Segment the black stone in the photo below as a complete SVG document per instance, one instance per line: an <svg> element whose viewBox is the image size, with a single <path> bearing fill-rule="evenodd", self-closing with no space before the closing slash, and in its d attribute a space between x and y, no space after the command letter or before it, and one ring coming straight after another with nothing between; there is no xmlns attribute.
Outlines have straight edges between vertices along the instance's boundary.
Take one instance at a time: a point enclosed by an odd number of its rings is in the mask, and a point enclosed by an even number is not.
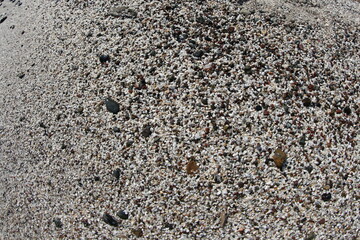
<svg viewBox="0 0 360 240"><path fill-rule="evenodd" d="M129 218L129 214L124 211L125 210L120 210L117 214L117 215L120 219L127 220Z"/></svg>
<svg viewBox="0 0 360 240"><path fill-rule="evenodd" d="M300 138L299 143L301 146L305 146L306 142L306 136L304 135Z"/></svg>
<svg viewBox="0 0 360 240"><path fill-rule="evenodd" d="M252 70L251 66L245 66L244 69L245 74L252 74Z"/></svg>
<svg viewBox="0 0 360 240"><path fill-rule="evenodd" d="M261 111L262 109L263 108L259 105L258 104L255 108L256 111Z"/></svg>
<svg viewBox="0 0 360 240"><path fill-rule="evenodd" d="M0 15L0 24L4 22L7 18L7 16L3 16L2 18Z"/></svg>
<svg viewBox="0 0 360 240"><path fill-rule="evenodd" d="M145 125L142 130L141 133L142 136L146 138L150 137L151 133L152 135L151 126L149 125Z"/></svg>
<svg viewBox="0 0 360 240"><path fill-rule="evenodd" d="M53 219L53 221L56 227L58 228L62 228L63 224L64 223L62 223L60 218L57 218Z"/></svg>
<svg viewBox="0 0 360 240"><path fill-rule="evenodd" d="M114 217L113 217L109 214L108 213L104 213L102 217L103 221L108 224L112 226L116 226L114 227L118 226L118 223Z"/></svg>
<svg viewBox="0 0 360 240"><path fill-rule="evenodd" d="M115 133L119 133L120 132L120 128L116 127L114 127L113 130Z"/></svg>
<svg viewBox="0 0 360 240"><path fill-rule="evenodd" d="M309 166L305 167L305 170L309 172L310 174L312 172L313 168L310 164Z"/></svg>
<svg viewBox="0 0 360 240"><path fill-rule="evenodd" d="M303 99L303 105L306 107L310 107L311 106L311 102L310 98L307 98Z"/></svg>
<svg viewBox="0 0 360 240"><path fill-rule="evenodd" d="M100 177L99 176L95 176L94 179L96 181L100 181Z"/></svg>
<svg viewBox="0 0 360 240"><path fill-rule="evenodd" d="M352 111L351 111L350 107L346 106L348 107L345 107L343 111L348 115L351 115Z"/></svg>
<svg viewBox="0 0 360 240"><path fill-rule="evenodd" d="M112 174L118 181L120 177L120 169L115 169Z"/></svg>
<svg viewBox="0 0 360 240"><path fill-rule="evenodd" d="M105 104L108 111L114 114L116 114L120 111L119 104L115 101L110 98L106 98L108 99L105 99Z"/></svg>
<svg viewBox="0 0 360 240"><path fill-rule="evenodd" d="M25 73L21 73L17 76L21 79L25 77Z"/></svg>
<svg viewBox="0 0 360 240"><path fill-rule="evenodd" d="M108 55L101 55L99 58L100 62L103 63L111 61L110 60L110 56Z"/></svg>
<svg viewBox="0 0 360 240"><path fill-rule="evenodd" d="M192 55L197 58L201 58L204 54L204 51L200 50L198 51L197 51Z"/></svg>
<svg viewBox="0 0 360 240"><path fill-rule="evenodd" d="M164 224L164 227L169 229L170 230L174 229L175 227L175 225L167 222Z"/></svg>
<svg viewBox="0 0 360 240"><path fill-rule="evenodd" d="M331 199L331 193L324 193L323 195L322 193L321 199L324 201L330 201Z"/></svg>

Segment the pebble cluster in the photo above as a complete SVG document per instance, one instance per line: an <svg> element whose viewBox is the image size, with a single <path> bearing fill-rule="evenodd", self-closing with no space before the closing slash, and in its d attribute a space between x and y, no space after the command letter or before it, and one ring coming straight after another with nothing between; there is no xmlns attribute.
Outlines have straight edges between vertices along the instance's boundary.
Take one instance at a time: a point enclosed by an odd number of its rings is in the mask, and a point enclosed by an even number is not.
<svg viewBox="0 0 360 240"><path fill-rule="evenodd" d="M14 183L3 193L1 221L2 234L7 240L20 237L52 239L355 239L359 237L359 160L360 70L360 26L357 20L334 14L318 16L318 20L289 18L284 9L252 0L246 1L197 0L191 1L171 0L161 1L139 0L129 1L72 0L47 2L49 26L39 47L43 63L41 68L30 68L26 74L18 72L16 81L34 80L14 113L13 123L1 129L1 151L10 163L1 163L9 176L6 181ZM296 8L321 9L322 1L289 1L285 3ZM360 10L359 2L343 0L342 10L351 5L355 12ZM4 97L4 106L12 103L13 97Z"/></svg>

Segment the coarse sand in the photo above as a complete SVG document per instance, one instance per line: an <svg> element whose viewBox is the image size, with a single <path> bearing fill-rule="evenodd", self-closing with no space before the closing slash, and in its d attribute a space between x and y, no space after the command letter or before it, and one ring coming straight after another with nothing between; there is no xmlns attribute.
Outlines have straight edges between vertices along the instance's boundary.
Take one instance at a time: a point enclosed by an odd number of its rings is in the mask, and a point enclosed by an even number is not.
<svg viewBox="0 0 360 240"><path fill-rule="evenodd" d="M360 61L360 4L358 0L228 0L159 1L145 0L31 0L0 1L0 239L324 239L359 239L360 219L359 171Z"/></svg>

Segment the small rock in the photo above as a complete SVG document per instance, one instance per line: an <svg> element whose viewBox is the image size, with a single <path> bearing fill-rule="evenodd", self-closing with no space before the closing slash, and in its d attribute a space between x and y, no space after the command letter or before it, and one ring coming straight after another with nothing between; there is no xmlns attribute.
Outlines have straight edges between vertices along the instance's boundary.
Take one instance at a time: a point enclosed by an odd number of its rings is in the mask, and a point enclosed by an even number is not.
<svg viewBox="0 0 360 240"><path fill-rule="evenodd" d="M316 234L313 232L309 233L304 239L305 240L315 240L316 238Z"/></svg>
<svg viewBox="0 0 360 240"><path fill-rule="evenodd" d="M220 226L222 229L225 225L227 221L228 215L226 212L222 212L220 216Z"/></svg>
<svg viewBox="0 0 360 240"><path fill-rule="evenodd" d="M118 226L118 222L109 214L108 213L104 213L102 217L103 221L108 224L112 226L116 226L114 227Z"/></svg>
<svg viewBox="0 0 360 240"><path fill-rule="evenodd" d="M192 174L196 172L199 168L199 167L196 162L197 161L191 160L190 160L187 165L186 167L186 171L188 174Z"/></svg>
<svg viewBox="0 0 360 240"><path fill-rule="evenodd" d="M275 150L273 157L272 157L275 163L276 167L278 167L280 169L282 168L285 161L287 157L286 153L285 153L280 149L279 148Z"/></svg>
<svg viewBox="0 0 360 240"><path fill-rule="evenodd" d="M245 66L244 69L245 74L252 74L252 67L250 66Z"/></svg>
<svg viewBox="0 0 360 240"><path fill-rule="evenodd" d="M306 136L304 135L300 138L299 143L301 146L305 146L306 142Z"/></svg>
<svg viewBox="0 0 360 240"><path fill-rule="evenodd" d="M150 137L151 133L152 135L151 126L149 125L145 125L142 130L141 133L142 136L146 138Z"/></svg>
<svg viewBox="0 0 360 240"><path fill-rule="evenodd" d="M320 222L317 223L321 224L324 224L325 223L325 219L324 218L318 221Z"/></svg>
<svg viewBox="0 0 360 240"><path fill-rule="evenodd" d="M129 218L129 214L122 210L120 210L117 214L117 215L120 219L127 220Z"/></svg>
<svg viewBox="0 0 360 240"><path fill-rule="evenodd" d="M24 78L25 77L25 73L19 73L18 76L20 79Z"/></svg>
<svg viewBox="0 0 360 240"><path fill-rule="evenodd" d="M4 15L0 15L0 24L4 22L7 18L8 17Z"/></svg>
<svg viewBox="0 0 360 240"><path fill-rule="evenodd" d="M120 7L114 7L110 9L109 14L110 15L115 17L130 18L136 18L137 16L137 12L133 9L130 8L126 6L122 6Z"/></svg>
<svg viewBox="0 0 360 240"><path fill-rule="evenodd" d="M131 232L137 237L143 237L143 233L142 229L138 228L140 229L132 229Z"/></svg>
<svg viewBox="0 0 360 240"><path fill-rule="evenodd" d="M120 171L119 167L118 169L115 169L112 174L117 180L119 180L121 171Z"/></svg>
<svg viewBox="0 0 360 240"><path fill-rule="evenodd" d="M197 58L201 58L204 54L205 53L201 50L197 51L192 55Z"/></svg>
<svg viewBox="0 0 360 240"><path fill-rule="evenodd" d="M130 140L126 142L126 147L131 147L133 145L134 141Z"/></svg>
<svg viewBox="0 0 360 240"><path fill-rule="evenodd" d="M105 104L108 111L114 114L116 114L120 111L119 104L115 101L110 98L106 98L108 99L105 99Z"/></svg>
<svg viewBox="0 0 360 240"><path fill-rule="evenodd" d="M261 111L262 110L262 106L261 105L257 105L255 108L256 111Z"/></svg>
<svg viewBox="0 0 360 240"><path fill-rule="evenodd" d="M96 181L100 181L100 177L99 176L95 176L94 179Z"/></svg>
<svg viewBox="0 0 360 240"><path fill-rule="evenodd" d="M75 111L75 113L82 114L84 110L85 109L81 106L79 106Z"/></svg>
<svg viewBox="0 0 360 240"><path fill-rule="evenodd" d="M352 111L351 111L350 107L346 106L348 107L346 107L343 109L344 113L348 114L346 115L351 115Z"/></svg>
<svg viewBox="0 0 360 240"><path fill-rule="evenodd" d="M218 184L222 182L222 179L220 175L216 174L215 176L214 174L214 179L215 183L217 183Z"/></svg>
<svg viewBox="0 0 360 240"><path fill-rule="evenodd" d="M323 195L322 193L321 199L324 201L330 201L332 196L331 197L331 193L324 193Z"/></svg>
<svg viewBox="0 0 360 240"><path fill-rule="evenodd" d="M175 225L167 222L164 224L164 227L169 229L170 230L174 229L175 227Z"/></svg>
<svg viewBox="0 0 360 240"><path fill-rule="evenodd" d="M310 174L312 172L313 168L310 164L309 166L305 167L305 171L306 169Z"/></svg>
<svg viewBox="0 0 360 240"><path fill-rule="evenodd" d="M110 61L110 56L108 55L101 55L99 58L99 59L101 63L105 63Z"/></svg>
<svg viewBox="0 0 360 240"><path fill-rule="evenodd" d="M63 224L64 223L62 223L60 218L55 218L53 221L56 227L58 228L62 228Z"/></svg>
<svg viewBox="0 0 360 240"><path fill-rule="evenodd" d="M311 105L311 99L310 98L307 98L303 99L303 105L306 107L310 107Z"/></svg>
<svg viewBox="0 0 360 240"><path fill-rule="evenodd" d="M120 133L121 132L120 129L121 128L115 127L114 126L113 131L116 133Z"/></svg>

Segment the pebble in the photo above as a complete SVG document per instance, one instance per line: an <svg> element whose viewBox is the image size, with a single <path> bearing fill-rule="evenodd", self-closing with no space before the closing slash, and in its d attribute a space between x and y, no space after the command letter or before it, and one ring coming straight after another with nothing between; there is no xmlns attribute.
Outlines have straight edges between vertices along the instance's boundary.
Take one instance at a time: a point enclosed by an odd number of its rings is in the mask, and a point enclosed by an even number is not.
<svg viewBox="0 0 360 240"><path fill-rule="evenodd" d="M120 111L119 104L115 101L110 98L106 98L108 99L105 99L105 104L108 111L114 114L116 114Z"/></svg>
<svg viewBox="0 0 360 240"><path fill-rule="evenodd" d="M100 55L99 59L101 63L105 63L110 61L110 56L108 55Z"/></svg>
<svg viewBox="0 0 360 240"><path fill-rule="evenodd" d="M102 217L103 221L107 224L111 225L112 226L116 226L114 227L118 226L118 223L115 218L110 215L111 214L105 213L104 213Z"/></svg>
<svg viewBox="0 0 360 240"><path fill-rule="evenodd" d="M187 163L186 168L186 172L189 174L194 174L199 168L199 167L196 162L197 161L191 160Z"/></svg>
<svg viewBox="0 0 360 240"><path fill-rule="evenodd" d="M136 18L137 16L137 12L133 9L130 8L126 6L123 6L119 7L114 7L109 10L109 15L116 17L129 18Z"/></svg>
<svg viewBox="0 0 360 240"><path fill-rule="evenodd" d="M115 169L112 174L117 180L119 180L121 171L120 171L119 167L118 169Z"/></svg>
<svg viewBox="0 0 360 240"><path fill-rule="evenodd" d="M299 143L301 146L305 146L306 142L306 136L304 135L300 138Z"/></svg>
<svg viewBox="0 0 360 240"><path fill-rule="evenodd" d="M278 149L275 150L273 157L272 157L275 163L276 167L280 168L278 169L282 169L282 168L287 157L286 153L282 151L282 150L278 148Z"/></svg>
<svg viewBox="0 0 360 240"><path fill-rule="evenodd" d="M122 132L120 130L120 128L116 127L115 127L113 128L113 132L118 133Z"/></svg>
<svg viewBox="0 0 360 240"><path fill-rule="evenodd" d="M323 195L322 193L321 199L324 201L330 201L332 196L331 197L331 193L324 193Z"/></svg>
<svg viewBox="0 0 360 240"><path fill-rule="evenodd" d="M19 78L21 79L25 77L25 73L19 73L18 75L18 79Z"/></svg>
<svg viewBox="0 0 360 240"><path fill-rule="evenodd" d="M131 232L137 237L143 237L143 233L142 229L138 228L139 229L132 229Z"/></svg>
<svg viewBox="0 0 360 240"><path fill-rule="evenodd" d="M62 228L63 224L60 218L55 218L53 221L56 227L58 228Z"/></svg>
<svg viewBox="0 0 360 240"><path fill-rule="evenodd" d="M7 18L7 16L5 15L1 16L0 14L0 24L4 22Z"/></svg>
<svg viewBox="0 0 360 240"><path fill-rule="evenodd" d="M145 125L142 130L141 133L142 136L146 138L150 137L151 133L152 135L151 126L149 125Z"/></svg>
<svg viewBox="0 0 360 240"><path fill-rule="evenodd" d="M262 106L261 105L257 105L255 108L256 111L261 111L262 110Z"/></svg>
<svg viewBox="0 0 360 240"><path fill-rule="evenodd" d="M117 215L120 219L127 220L129 218L129 214L124 211L125 210L120 210L117 214Z"/></svg>
<svg viewBox="0 0 360 240"><path fill-rule="evenodd" d="M306 107L310 107L311 105L311 99L309 98L304 98L303 101L303 105Z"/></svg>
<svg viewBox="0 0 360 240"><path fill-rule="evenodd" d="M346 106L348 107L345 107L343 111L344 111L344 113L348 114L346 115L351 115L352 112L350 107Z"/></svg>

